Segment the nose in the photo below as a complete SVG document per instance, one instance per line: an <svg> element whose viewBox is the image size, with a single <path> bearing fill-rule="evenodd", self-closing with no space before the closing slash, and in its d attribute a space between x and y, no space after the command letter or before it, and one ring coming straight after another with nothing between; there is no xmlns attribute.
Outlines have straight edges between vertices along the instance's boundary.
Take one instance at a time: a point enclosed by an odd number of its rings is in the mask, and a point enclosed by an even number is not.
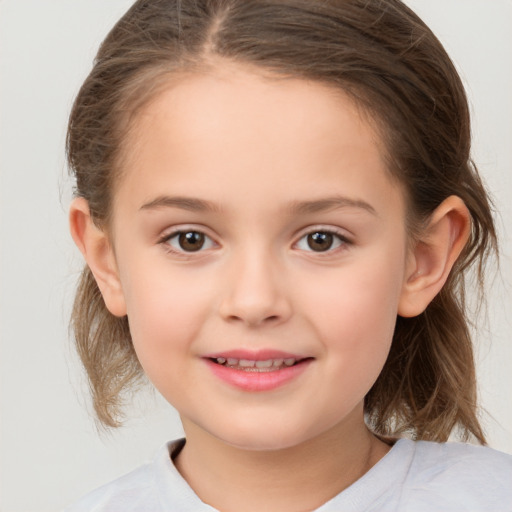
<svg viewBox="0 0 512 512"><path fill-rule="evenodd" d="M230 270L227 278L223 283L224 288L221 299L219 313L224 320L244 324L250 327L255 327L269 324L276 325L288 320L292 313L292 307L289 298L290 291L284 274L273 259L267 255L253 252L242 256L234 261L230 262Z"/></svg>

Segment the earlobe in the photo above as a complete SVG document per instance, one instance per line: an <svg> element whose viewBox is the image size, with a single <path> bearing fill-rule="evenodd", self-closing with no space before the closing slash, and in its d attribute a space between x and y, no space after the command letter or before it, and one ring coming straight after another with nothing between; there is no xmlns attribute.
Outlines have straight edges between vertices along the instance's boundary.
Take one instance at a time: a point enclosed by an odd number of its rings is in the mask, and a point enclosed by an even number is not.
<svg viewBox="0 0 512 512"><path fill-rule="evenodd" d="M410 252L398 310L399 315L405 317L413 317L422 313L442 288L446 281L452 268L467 242L469 236L471 223L470 215L463 201L458 196L450 196L439 205L431 216L429 221L420 238Z"/></svg>
<svg viewBox="0 0 512 512"><path fill-rule="evenodd" d="M93 222L88 203L84 198L77 198L72 201L69 214L70 230L73 240L83 255L96 281L108 309L113 315L120 317L126 315L126 306L115 258L114 252L110 243L108 235Z"/></svg>

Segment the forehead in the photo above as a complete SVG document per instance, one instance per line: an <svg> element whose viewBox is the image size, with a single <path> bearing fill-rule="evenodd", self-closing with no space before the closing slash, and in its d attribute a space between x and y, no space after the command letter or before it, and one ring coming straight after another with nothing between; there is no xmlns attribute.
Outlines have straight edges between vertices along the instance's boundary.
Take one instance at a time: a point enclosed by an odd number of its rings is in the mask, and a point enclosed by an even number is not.
<svg viewBox="0 0 512 512"><path fill-rule="evenodd" d="M371 183L376 187L390 184L390 177L383 159L383 146L377 130L367 115L363 115L357 105L341 90L318 82L266 75L242 67L227 65L205 73L185 75L180 81L175 79L139 111L127 141L120 189L129 187L150 200L152 182L158 180L162 185L188 194L189 190L179 190L193 185L196 194L216 195L219 200L237 194L250 198L262 191L261 182L268 201L277 200L276 190L289 191L288 201L298 199L291 196L321 194L335 182L340 184L340 194L354 186L360 189Z"/></svg>
<svg viewBox="0 0 512 512"><path fill-rule="evenodd" d="M348 142L352 143L358 139L371 138L373 143L380 146L381 141L369 115L363 115L359 107L341 88L315 81L281 76L250 66L239 65L227 62L207 69L202 73L191 73L171 78L166 86L165 82L159 87L160 91L138 113L135 120L134 139L130 142L136 142L156 123L165 124L170 128L174 120L180 121L179 133L184 138L189 134L195 139L205 134L213 140L219 128L238 129L238 135L258 136L259 140L268 134L267 142L275 141L275 133L279 133L280 144L308 137L312 140L321 138L332 139L343 123L350 124L354 137ZM345 141L347 133L340 133L337 143ZM330 136L325 137L327 131Z"/></svg>

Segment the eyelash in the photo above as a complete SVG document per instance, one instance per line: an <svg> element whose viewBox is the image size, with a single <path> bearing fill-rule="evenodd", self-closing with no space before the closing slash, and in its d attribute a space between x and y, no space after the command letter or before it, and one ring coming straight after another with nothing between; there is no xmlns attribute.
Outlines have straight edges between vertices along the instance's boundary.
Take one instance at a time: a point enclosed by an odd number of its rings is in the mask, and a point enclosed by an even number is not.
<svg viewBox="0 0 512 512"><path fill-rule="evenodd" d="M180 229L166 234L159 239L158 243L165 246L166 251L183 257L188 257L192 256L196 253L200 253L217 245L210 236L199 229ZM330 246L324 251L316 251L310 248L301 248L304 252L315 253L321 257L345 249L353 243L346 235L337 230L318 227L318 228L309 229L292 245L297 248L304 239L308 243L307 237L319 234L330 237L332 237L333 244L336 244L335 247ZM200 235L208 246L205 250L204 244L200 246L197 250L188 251L182 248L173 247L169 242L175 238L181 246L179 239L181 235L188 235L191 234Z"/></svg>
<svg viewBox="0 0 512 512"><path fill-rule="evenodd" d="M338 230L319 227L315 228L309 228L307 232L305 232L293 246L298 246L304 239L308 244L307 237L319 234L326 235L333 237L333 243L337 243L334 240L338 242L335 247L330 246L326 251L316 251L310 248L308 249L302 249L306 252L313 253L321 257L324 255L331 255L345 249L353 243L346 235Z"/></svg>
<svg viewBox="0 0 512 512"><path fill-rule="evenodd" d="M210 246L206 248L209 249L217 244L213 241L211 237L199 229L179 229L172 232L166 234L159 239L158 243L164 246L167 252L175 254L180 256L189 257L197 253L201 253L205 249L203 244L198 250L194 251L187 251L182 248L177 248L173 247L170 243L173 239L177 239L179 244L179 239L181 235L186 235L194 233L203 237L205 241Z"/></svg>

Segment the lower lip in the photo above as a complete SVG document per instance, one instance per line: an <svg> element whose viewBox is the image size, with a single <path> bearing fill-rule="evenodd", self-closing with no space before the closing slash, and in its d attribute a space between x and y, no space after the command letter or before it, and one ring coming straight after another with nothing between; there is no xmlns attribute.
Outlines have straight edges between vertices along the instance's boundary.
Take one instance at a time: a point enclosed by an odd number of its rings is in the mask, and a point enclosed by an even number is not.
<svg viewBox="0 0 512 512"><path fill-rule="evenodd" d="M290 382L302 374L309 365L312 360L308 359L290 367L284 367L278 370L262 372L254 371L246 371L232 368L212 362L207 358L206 362L214 374L223 381L242 390L251 392L268 391L276 389Z"/></svg>

